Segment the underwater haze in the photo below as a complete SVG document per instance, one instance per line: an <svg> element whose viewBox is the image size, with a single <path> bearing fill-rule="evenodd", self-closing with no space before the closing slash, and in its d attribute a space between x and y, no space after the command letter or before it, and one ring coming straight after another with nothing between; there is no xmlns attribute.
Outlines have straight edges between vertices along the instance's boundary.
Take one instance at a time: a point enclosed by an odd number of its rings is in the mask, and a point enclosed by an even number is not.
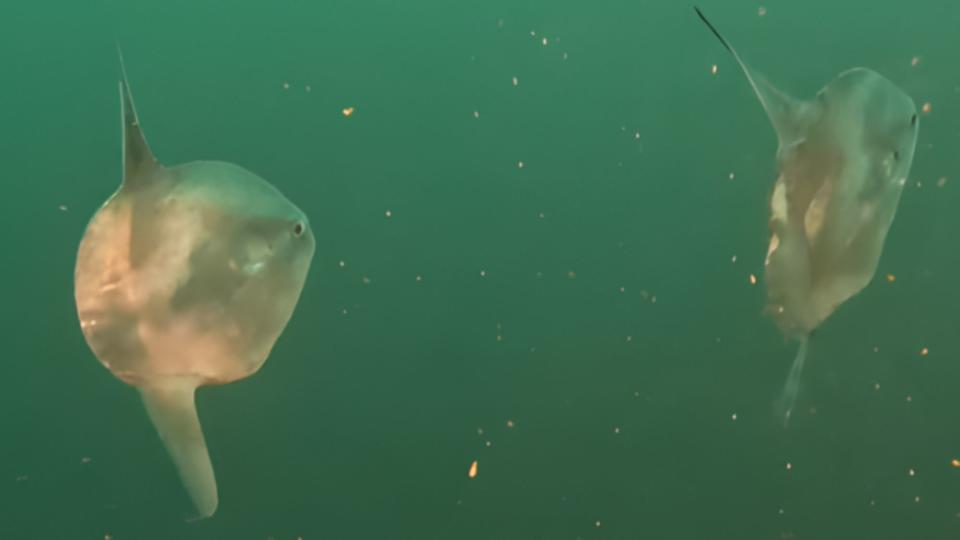
<svg viewBox="0 0 960 540"><path fill-rule="evenodd" d="M0 398L0 538L127 539L869 539L948 539L960 536L960 203L960 36L960 4L944 2L704 1L699 5L753 68L796 97L809 98L847 67L869 66L909 94L921 111L914 162L874 280L823 323L811 341L795 410L786 429L775 407L797 348L763 312L769 200L776 174L777 137L741 70L687 3L668 0L587 2L513 1L68 1L10 2L0 9L0 154L4 162L2 206L4 388ZM77 249L87 223L122 179L119 42L145 137L162 164L210 158L240 164L272 183L309 217L317 248L294 316L259 373L231 384L199 388L197 403L219 488L219 508L212 518L190 523L191 502L136 390L116 380L87 347L77 319L72 282Z"/></svg>

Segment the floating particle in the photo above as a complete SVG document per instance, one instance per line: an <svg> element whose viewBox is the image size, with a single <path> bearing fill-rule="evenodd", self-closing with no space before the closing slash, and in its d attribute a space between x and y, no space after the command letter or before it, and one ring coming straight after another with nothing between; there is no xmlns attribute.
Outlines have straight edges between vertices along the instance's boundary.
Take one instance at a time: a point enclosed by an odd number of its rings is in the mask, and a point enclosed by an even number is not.
<svg viewBox="0 0 960 540"><path fill-rule="evenodd" d="M289 90L290 86L291 85L287 82L284 82L282 86L284 90Z"/></svg>
<svg viewBox="0 0 960 540"><path fill-rule="evenodd" d="M891 283L895 282L896 281L896 277L894 274L890 273L889 273L887 274L886 275L886 280Z"/></svg>
<svg viewBox="0 0 960 540"><path fill-rule="evenodd" d="M567 52L563 52L561 57L565 62L568 58L568 54Z"/></svg>
<svg viewBox="0 0 960 540"><path fill-rule="evenodd" d="M21 476L17 476L15 480L17 482L21 482L25 481L29 479L29 476L27 475L19 475Z"/></svg>
<svg viewBox="0 0 960 540"><path fill-rule="evenodd" d="M621 286L619 289L620 294L621 293L625 293L625 287Z"/></svg>
<svg viewBox="0 0 960 540"><path fill-rule="evenodd" d="M478 110L475 110L473 113L474 118L479 118L480 114Z"/></svg>
<svg viewBox="0 0 960 540"><path fill-rule="evenodd" d="M501 18L497 20L497 27L499 28L503 28L504 24L504 20Z"/></svg>
<svg viewBox="0 0 960 540"><path fill-rule="evenodd" d="M641 139L640 138L640 134L639 132L635 132L634 137L637 140Z"/></svg>
<svg viewBox="0 0 960 540"><path fill-rule="evenodd" d="M342 315L346 315L348 314L348 310L345 308L343 308L342 311Z"/></svg>
<svg viewBox="0 0 960 540"><path fill-rule="evenodd" d="M567 273L568 278L572 279L576 278L576 272L572 270Z"/></svg>
<svg viewBox="0 0 960 540"><path fill-rule="evenodd" d="M786 464L786 470L792 470L792 463L788 462Z"/></svg>
<svg viewBox="0 0 960 540"><path fill-rule="evenodd" d="M520 169L524 168L525 166L524 162L522 161L518 161L517 167Z"/></svg>
<svg viewBox="0 0 960 540"><path fill-rule="evenodd" d="M730 172L728 176L730 180L734 180L735 178L735 174L734 172Z"/></svg>
<svg viewBox="0 0 960 540"><path fill-rule="evenodd" d="M731 259L732 264L733 263L736 263L737 259L737 255L733 255Z"/></svg>
<svg viewBox="0 0 960 540"><path fill-rule="evenodd" d="M778 510L778 514L780 515L784 515L784 510L785 509L781 508Z"/></svg>
<svg viewBox="0 0 960 540"><path fill-rule="evenodd" d="M914 502L918 504L921 502L921 498L920 496L916 496L914 499Z"/></svg>
<svg viewBox="0 0 960 540"><path fill-rule="evenodd" d="M545 214L542 212L541 211L538 215L539 220L540 219L544 219L545 218Z"/></svg>
<svg viewBox="0 0 960 540"><path fill-rule="evenodd" d="M339 266L340 268L344 268L346 266L346 262L344 260L340 260L339 262Z"/></svg>
<svg viewBox="0 0 960 540"><path fill-rule="evenodd" d="M485 278L486 274L485 270L481 270L480 272L480 276Z"/></svg>
<svg viewBox="0 0 960 540"><path fill-rule="evenodd" d="M951 466L955 468L960 468L960 459L955 458L951 460Z"/></svg>
<svg viewBox="0 0 960 540"><path fill-rule="evenodd" d="M483 435L484 431L482 428L483 427L478 427L477 430L477 434L479 435Z"/></svg>
<svg viewBox="0 0 960 540"><path fill-rule="evenodd" d="M60 211L68 211L68 207L65 205L62 204L58 207Z"/></svg>
<svg viewBox="0 0 960 540"><path fill-rule="evenodd" d="M89 457L85 456L81 458L81 463L84 464L90 464L92 461L93 460Z"/></svg>
<svg viewBox="0 0 960 540"><path fill-rule="evenodd" d="M543 277L543 273L542 271L538 271L537 273L536 271L536 276L538 279Z"/></svg>
<svg viewBox="0 0 960 540"><path fill-rule="evenodd" d="M104 540L113 540L113 537L109 534L105 534L104 536Z"/></svg>
<svg viewBox="0 0 960 540"><path fill-rule="evenodd" d="M312 89L311 85L305 85L305 91L307 92L311 92L312 90Z"/></svg>
<svg viewBox="0 0 960 540"><path fill-rule="evenodd" d="M512 419L508 419L506 423L507 427L512 429L513 428L515 427L515 424L513 420Z"/></svg>
<svg viewBox="0 0 960 540"><path fill-rule="evenodd" d="M924 114L930 114L932 111L932 106L930 102L926 102L922 105L922 109L921 109Z"/></svg>
<svg viewBox="0 0 960 540"><path fill-rule="evenodd" d="M927 347L923 347L920 351L920 355L922 356L926 356L929 354L929 350Z"/></svg>
<svg viewBox="0 0 960 540"><path fill-rule="evenodd" d="M718 70L718 66L715 64L713 64L710 70L712 75L716 75Z"/></svg>
<svg viewBox="0 0 960 540"><path fill-rule="evenodd" d="M542 44L543 46L547 46L548 44L548 40L545 36L542 40Z"/></svg>
<svg viewBox="0 0 960 540"><path fill-rule="evenodd" d="M911 60L911 66L916 66L920 64L922 60L920 56L913 56Z"/></svg>
<svg viewBox="0 0 960 540"><path fill-rule="evenodd" d="M876 353L878 353L880 349L879 348L878 346L874 346L873 348L873 352Z"/></svg>
<svg viewBox="0 0 960 540"><path fill-rule="evenodd" d="M512 82L513 86L518 86L519 81L517 76L513 76L512 78Z"/></svg>
<svg viewBox="0 0 960 540"><path fill-rule="evenodd" d="M875 391L879 391L880 389L880 383L875 383L874 386Z"/></svg>
<svg viewBox="0 0 960 540"><path fill-rule="evenodd" d="M757 283L757 279L755 275L754 274L750 274L749 277L749 282L751 285L755 285Z"/></svg>
<svg viewBox="0 0 960 540"><path fill-rule="evenodd" d="M388 210L385 211L385 217L389 218L392 217L392 211L388 209Z"/></svg>
<svg viewBox="0 0 960 540"><path fill-rule="evenodd" d="M937 187L939 188L943 188L947 181L947 177L940 177L937 182Z"/></svg>
<svg viewBox="0 0 960 540"><path fill-rule="evenodd" d="M916 475L916 471L912 468L911 467L908 471L909 476L913 477Z"/></svg>
<svg viewBox="0 0 960 540"><path fill-rule="evenodd" d="M598 519L595 523L595 525L598 529L599 528L602 526L602 522L599 520Z"/></svg>
<svg viewBox="0 0 960 540"><path fill-rule="evenodd" d="M766 15L767 11L766 7L762 6L758 7L758 16L762 17Z"/></svg>
<svg viewBox="0 0 960 540"><path fill-rule="evenodd" d="M530 32L531 37L535 37L536 35L536 31L532 30Z"/></svg>
<svg viewBox="0 0 960 540"><path fill-rule="evenodd" d="M344 117L350 117L354 113L355 109L354 107L347 107L341 110Z"/></svg>
<svg viewBox="0 0 960 540"><path fill-rule="evenodd" d="M906 400L908 403L912 403L912 397L911 395L907 395L906 398Z"/></svg>
<svg viewBox="0 0 960 540"><path fill-rule="evenodd" d="M489 441L486 441L485 445L486 447L490 447L492 446L492 442L488 440Z"/></svg>
<svg viewBox="0 0 960 540"><path fill-rule="evenodd" d="M620 429L619 427L615 427L613 431L614 431L614 434L618 434L620 433Z"/></svg>
<svg viewBox="0 0 960 540"><path fill-rule="evenodd" d="M629 335L625 337L627 342L632 342L633 338L633 336L632 335Z"/></svg>
<svg viewBox="0 0 960 540"><path fill-rule="evenodd" d="M470 478L474 478L477 476L478 468L478 462L479 461L475 460L471 463L468 473L468 477Z"/></svg>
<svg viewBox="0 0 960 540"><path fill-rule="evenodd" d="M370 284L371 281L369 277L365 276L362 279L363 284L366 285Z"/></svg>
<svg viewBox="0 0 960 540"><path fill-rule="evenodd" d="M417 274L416 278L415 278L417 282L422 282L422 276L418 275Z"/></svg>

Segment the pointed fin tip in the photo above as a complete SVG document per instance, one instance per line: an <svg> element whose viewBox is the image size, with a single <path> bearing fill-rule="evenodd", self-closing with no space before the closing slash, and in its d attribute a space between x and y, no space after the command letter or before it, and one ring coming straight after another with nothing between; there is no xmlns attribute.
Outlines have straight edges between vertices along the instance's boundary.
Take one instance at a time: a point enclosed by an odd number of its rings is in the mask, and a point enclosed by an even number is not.
<svg viewBox="0 0 960 540"><path fill-rule="evenodd" d="M716 28L707 18L702 11L698 6L694 5L694 9L697 14L702 21L711 31L718 39L725 48L730 52L736 56L736 54L730 45L727 41L719 32Z"/></svg>

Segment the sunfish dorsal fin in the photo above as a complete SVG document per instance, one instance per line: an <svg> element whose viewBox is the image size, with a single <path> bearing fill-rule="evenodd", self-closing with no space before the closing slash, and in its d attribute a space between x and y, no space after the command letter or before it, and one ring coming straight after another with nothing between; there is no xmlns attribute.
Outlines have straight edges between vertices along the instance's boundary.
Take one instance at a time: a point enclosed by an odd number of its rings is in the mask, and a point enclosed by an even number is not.
<svg viewBox="0 0 960 540"><path fill-rule="evenodd" d="M801 137L801 129L800 122L802 103L786 94L767 81L761 74L752 72L733 47L712 24L698 7L694 6L696 13L721 43L732 55L741 68L762 105L776 132L782 146L788 146Z"/></svg>
<svg viewBox="0 0 960 540"><path fill-rule="evenodd" d="M130 91L122 53L118 44L117 49L121 67L122 77L119 83L120 99L121 97L123 182L123 187L139 187L149 180L153 172L159 165L144 137L136 112L132 95Z"/></svg>

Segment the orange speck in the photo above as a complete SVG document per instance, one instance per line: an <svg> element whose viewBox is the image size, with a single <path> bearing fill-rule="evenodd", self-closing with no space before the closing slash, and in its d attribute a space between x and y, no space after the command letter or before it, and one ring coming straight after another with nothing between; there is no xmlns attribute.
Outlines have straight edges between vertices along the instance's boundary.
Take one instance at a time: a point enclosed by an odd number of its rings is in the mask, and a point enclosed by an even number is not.
<svg viewBox="0 0 960 540"><path fill-rule="evenodd" d="M350 117L354 112L355 111L354 107L347 107L342 110L342 114L346 117Z"/></svg>
<svg viewBox="0 0 960 540"><path fill-rule="evenodd" d="M749 282L751 285L755 285L757 283L757 279L755 275L754 274L750 274L749 277Z"/></svg>
<svg viewBox="0 0 960 540"><path fill-rule="evenodd" d="M921 356L925 356L928 355L929 351L930 350L926 347L923 347L920 352Z"/></svg>
<svg viewBox="0 0 960 540"><path fill-rule="evenodd" d="M893 274L889 274L889 272L886 276L887 281L891 283L895 282L896 280L896 276Z"/></svg>
<svg viewBox="0 0 960 540"><path fill-rule="evenodd" d="M951 460L951 465L955 468L960 468L960 459L957 459L955 458Z"/></svg>
<svg viewBox="0 0 960 540"><path fill-rule="evenodd" d="M930 102L925 102L922 107L922 112L925 114L930 114L932 110L932 106Z"/></svg>
<svg viewBox="0 0 960 540"><path fill-rule="evenodd" d="M471 465L469 469L468 476L470 478L475 478L477 474L478 468L478 461L474 460Z"/></svg>

